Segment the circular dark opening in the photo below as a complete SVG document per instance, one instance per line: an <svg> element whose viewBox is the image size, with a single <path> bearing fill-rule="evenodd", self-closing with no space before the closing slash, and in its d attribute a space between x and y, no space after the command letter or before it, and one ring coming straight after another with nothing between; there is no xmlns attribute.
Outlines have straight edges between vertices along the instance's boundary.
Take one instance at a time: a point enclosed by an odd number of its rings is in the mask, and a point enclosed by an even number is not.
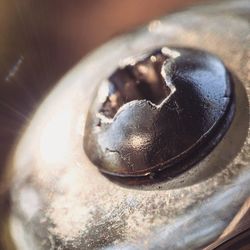
<svg viewBox="0 0 250 250"><path fill-rule="evenodd" d="M120 67L109 77L108 82L109 93L105 101L101 107L99 111L108 118L113 118L117 112L119 108L125 104L134 100L148 100L153 104L158 105L170 94L170 90L167 86L163 77L161 73L161 69L164 62L169 58L160 51L157 51L137 62L134 62L131 58L131 62L123 67Z"/></svg>

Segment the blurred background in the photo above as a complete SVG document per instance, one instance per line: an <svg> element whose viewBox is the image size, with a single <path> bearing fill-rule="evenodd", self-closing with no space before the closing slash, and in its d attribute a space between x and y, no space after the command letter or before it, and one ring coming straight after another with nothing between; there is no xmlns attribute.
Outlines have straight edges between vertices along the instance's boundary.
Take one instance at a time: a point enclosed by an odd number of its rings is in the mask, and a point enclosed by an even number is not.
<svg viewBox="0 0 250 250"><path fill-rule="evenodd" d="M202 0L130 0L123 1L111 0L18 0L0 0L0 167L0 175L11 148L21 133L23 127L29 120L30 116L47 93L60 78L87 53L113 37L135 28L158 17L193 4L196 4Z"/></svg>

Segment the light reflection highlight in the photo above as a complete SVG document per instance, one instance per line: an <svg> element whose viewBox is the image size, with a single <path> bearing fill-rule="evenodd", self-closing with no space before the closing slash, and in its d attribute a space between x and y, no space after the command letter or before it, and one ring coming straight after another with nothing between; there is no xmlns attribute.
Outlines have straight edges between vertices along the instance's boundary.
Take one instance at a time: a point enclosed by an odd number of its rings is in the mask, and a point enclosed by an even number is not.
<svg viewBox="0 0 250 250"><path fill-rule="evenodd" d="M71 149L71 143L70 134L64 131L70 131L71 125L72 116L72 112L64 106L63 106L62 110L55 110L53 114L43 127L43 129L41 132L39 144L39 155L41 160L46 164L59 164L65 162L67 156Z"/></svg>

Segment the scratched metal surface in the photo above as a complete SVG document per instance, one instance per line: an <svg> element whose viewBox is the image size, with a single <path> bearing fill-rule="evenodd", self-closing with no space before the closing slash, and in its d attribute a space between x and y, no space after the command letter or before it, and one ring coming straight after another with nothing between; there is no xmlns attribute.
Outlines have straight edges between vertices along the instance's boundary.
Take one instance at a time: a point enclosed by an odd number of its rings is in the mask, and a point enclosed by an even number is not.
<svg viewBox="0 0 250 250"><path fill-rule="evenodd" d="M62 79L38 109L14 151L10 161L10 169L14 176L11 188L11 197L12 211L10 221L10 231L17 249L27 250L32 249L193 249L199 249L218 237L233 217L250 193L250 141L249 132L250 66L250 27L248 18L250 10L249 1L225 1L215 5L193 8L180 13L170 15L154 22L137 31L118 38L105 45L79 63ZM176 45L193 47L207 50L219 56L234 74L237 112L232 125L224 138L209 156L189 171L173 180L148 187L125 188L111 182L101 175L84 154L82 144L86 116L91 99L98 84L115 69L119 61L127 57L163 45Z"/></svg>

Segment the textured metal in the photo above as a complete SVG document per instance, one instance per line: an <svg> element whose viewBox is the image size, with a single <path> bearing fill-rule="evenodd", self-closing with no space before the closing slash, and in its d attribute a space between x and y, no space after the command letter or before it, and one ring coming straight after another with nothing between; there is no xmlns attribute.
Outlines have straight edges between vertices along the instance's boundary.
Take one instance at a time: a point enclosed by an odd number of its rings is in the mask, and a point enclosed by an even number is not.
<svg viewBox="0 0 250 250"><path fill-rule="evenodd" d="M94 165L97 165L100 171L126 184L131 183L135 185L164 181L170 178L174 178L188 169L207 155L216 145L224 135L232 120L234 113L234 86L230 75L221 61L215 56L203 51L191 49L163 47L160 51L149 55L137 64L122 66L107 80L101 83L90 106L86 121L84 139L84 148L87 155ZM114 118L109 115L115 111ZM153 67L155 59L157 63ZM110 98L106 95L110 93Z"/></svg>
<svg viewBox="0 0 250 250"><path fill-rule="evenodd" d="M10 161L10 169L13 180L10 189L12 211L10 217L10 232L17 249L27 250L32 249L96 249L100 248L115 249L197 249L205 246L219 236L227 226L250 193L250 155L249 114L250 84L250 34L249 17L250 10L249 1L226 1L202 7L198 7L162 18L137 31L118 38L103 46L81 62L66 75L38 109L14 151ZM97 85L115 69L120 60L149 49L169 45L199 48L213 53L221 58L233 75L235 83L236 113L233 121L224 138L205 159L188 171L177 177L164 183L147 186L141 186L137 189L120 187L102 176L83 153L82 142L85 120L92 96Z"/></svg>

